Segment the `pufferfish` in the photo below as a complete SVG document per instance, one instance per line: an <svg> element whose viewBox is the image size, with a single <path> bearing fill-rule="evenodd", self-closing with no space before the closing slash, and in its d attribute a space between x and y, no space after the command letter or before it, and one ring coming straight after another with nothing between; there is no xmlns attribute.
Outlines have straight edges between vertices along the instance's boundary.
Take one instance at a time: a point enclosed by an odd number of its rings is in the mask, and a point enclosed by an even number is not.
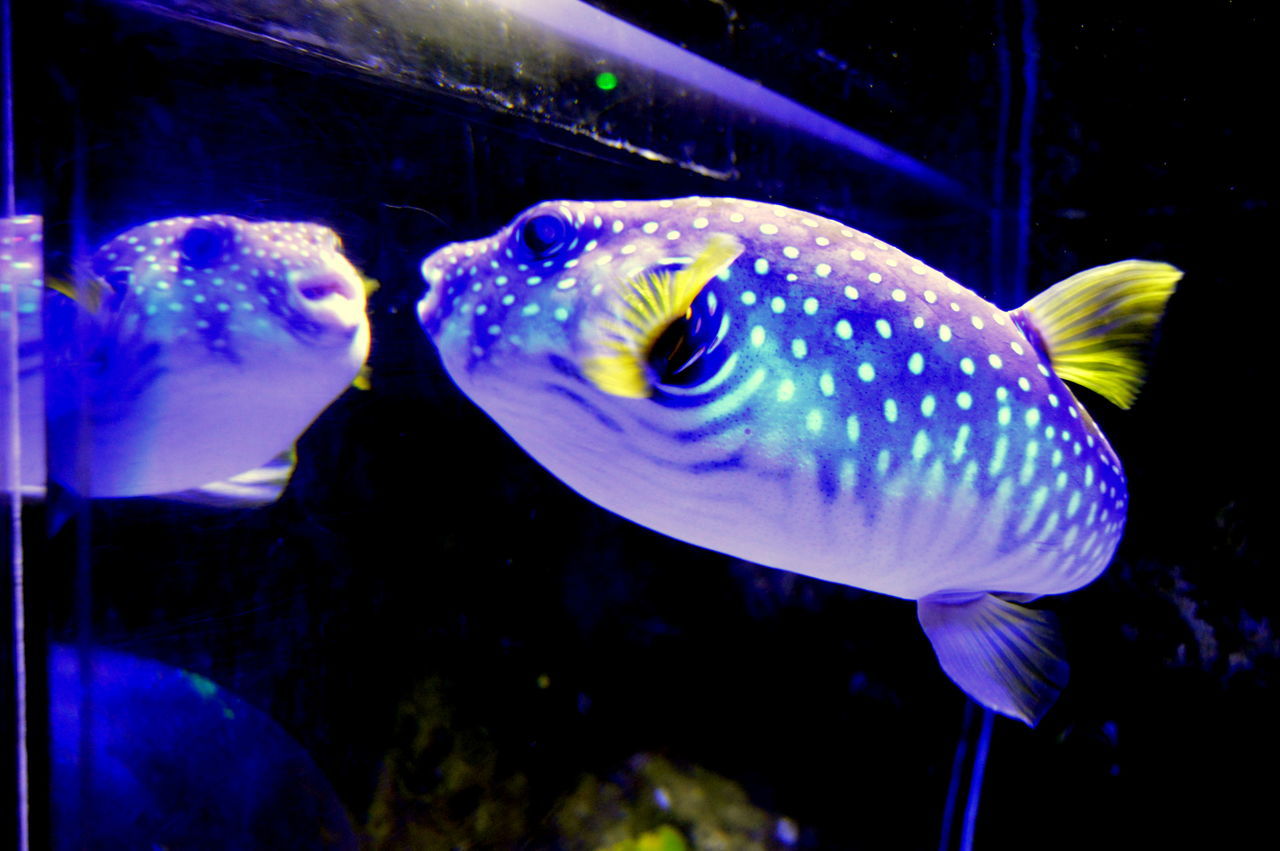
<svg viewBox="0 0 1280 851"><path fill-rule="evenodd" d="M443 246L421 263L428 290L419 304L420 319L454 382L532 456L574 490L610 511L674 538L771 567L915 601L919 620L945 672L969 695L992 710L1035 725L1065 685L1067 668L1052 615L1023 605L1039 596L1078 589L1102 573L1119 543L1129 500L1119 457L1063 380L1079 383L1128 408L1144 374L1136 349L1154 327L1181 273L1168 264L1130 260L1081 272L1007 312L902 251L840 222L781 206L736 199L694 197L662 201L547 202L531 207L491 237Z"/></svg>
<svg viewBox="0 0 1280 851"><path fill-rule="evenodd" d="M48 460L51 478L88 496L111 497L167 494L210 486L221 497L224 482L259 467L268 483L243 501L260 503L259 492L276 495L288 474L287 464L260 467L286 454L297 437L331 401L352 384L366 360L370 344L365 281L342 252L336 232L313 223L253 222L227 214L165 218L130 228L99 247L70 284L51 280L44 290L45 336L23 341L22 374L39 377L43 360L48 432L56 447L79 446L79 452L53 452ZM24 429L25 457L43 458L43 428ZM39 488L43 471L23 471L25 485Z"/></svg>

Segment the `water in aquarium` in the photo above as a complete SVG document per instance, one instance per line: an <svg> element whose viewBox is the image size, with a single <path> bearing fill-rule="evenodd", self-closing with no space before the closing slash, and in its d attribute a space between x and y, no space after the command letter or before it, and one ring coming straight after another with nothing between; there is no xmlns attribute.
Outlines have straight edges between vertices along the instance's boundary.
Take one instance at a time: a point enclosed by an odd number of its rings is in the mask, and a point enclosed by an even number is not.
<svg viewBox="0 0 1280 851"><path fill-rule="evenodd" d="M1275 13L1218 1L1183 19L1153 10L981 0L946 5L594 0L11 0L4 4L4 205L0 226L0 326L6 582L6 847L73 849L529 849L552 851L1234 847L1266 830L1276 746L1279 590L1273 540L1260 529L1266 450L1266 237L1275 228L1275 171L1252 82L1264 75Z"/></svg>

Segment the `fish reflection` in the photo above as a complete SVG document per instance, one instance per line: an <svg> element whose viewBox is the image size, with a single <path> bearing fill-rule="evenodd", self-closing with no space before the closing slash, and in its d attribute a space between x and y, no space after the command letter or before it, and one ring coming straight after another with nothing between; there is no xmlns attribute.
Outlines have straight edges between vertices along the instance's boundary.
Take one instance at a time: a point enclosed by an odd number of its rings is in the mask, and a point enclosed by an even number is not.
<svg viewBox="0 0 1280 851"><path fill-rule="evenodd" d="M133 496L184 491L247 473L281 455L324 407L352 383L366 360L370 343L365 282L343 253L336 232L311 223L251 222L228 214L160 219L125 231L99 248L73 283L51 281L48 291L40 287L39 217L27 217L7 224L5 276L19 289L23 389L24 485L36 491L43 482L42 426L36 413L46 409L55 448L49 464L54 480L90 496ZM279 461L253 482L279 485L289 468ZM41 360L47 369L47 405L38 402ZM37 309L43 295L48 345L44 345Z"/></svg>

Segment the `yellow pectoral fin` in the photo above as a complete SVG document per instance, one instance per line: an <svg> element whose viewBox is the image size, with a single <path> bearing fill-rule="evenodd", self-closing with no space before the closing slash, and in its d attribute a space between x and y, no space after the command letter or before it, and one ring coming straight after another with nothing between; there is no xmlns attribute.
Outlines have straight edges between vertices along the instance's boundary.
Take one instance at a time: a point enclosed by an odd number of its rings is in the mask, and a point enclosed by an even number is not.
<svg viewBox="0 0 1280 851"><path fill-rule="evenodd" d="M357 268L356 273L362 284L366 298L370 297L380 289L381 285L379 281L371 277L366 275Z"/></svg>
<svg viewBox="0 0 1280 851"><path fill-rule="evenodd" d="M360 369L352 382L352 386L357 390L367 391L372 389L372 368L367 362L360 367Z"/></svg>
<svg viewBox="0 0 1280 851"><path fill-rule="evenodd" d="M618 282L605 310L589 322L587 351L581 359L581 367L588 380L603 392L627 398L646 398L654 392L647 368L648 355L654 344L672 322L689 313L690 306L710 280L728 268L745 249L736 239L726 234L714 234L698 255L687 265L677 270L646 270Z"/></svg>
<svg viewBox="0 0 1280 851"><path fill-rule="evenodd" d="M44 282L47 287L71 299L94 315L101 311L107 293L110 288L105 282L95 276L86 277L84 284L78 285L62 279L48 276Z"/></svg>

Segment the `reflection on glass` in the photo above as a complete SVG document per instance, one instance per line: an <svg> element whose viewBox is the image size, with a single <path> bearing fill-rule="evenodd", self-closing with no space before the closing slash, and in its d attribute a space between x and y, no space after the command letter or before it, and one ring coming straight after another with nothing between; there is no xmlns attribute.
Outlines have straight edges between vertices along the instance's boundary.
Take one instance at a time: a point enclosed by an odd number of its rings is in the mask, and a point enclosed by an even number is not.
<svg viewBox="0 0 1280 851"><path fill-rule="evenodd" d="M330 784L307 753L270 717L203 676L158 662L111 650L52 645L49 658L53 814L57 848L243 848L353 849L358 847L351 823Z"/></svg>

